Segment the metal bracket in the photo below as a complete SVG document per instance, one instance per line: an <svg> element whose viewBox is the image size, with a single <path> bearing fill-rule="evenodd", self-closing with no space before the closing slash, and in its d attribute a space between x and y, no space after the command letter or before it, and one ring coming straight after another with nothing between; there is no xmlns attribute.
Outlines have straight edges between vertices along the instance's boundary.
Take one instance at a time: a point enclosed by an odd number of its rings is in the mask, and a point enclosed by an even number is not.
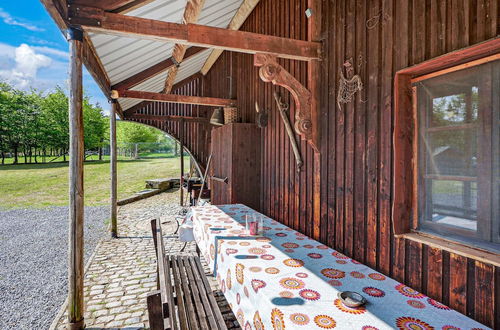
<svg viewBox="0 0 500 330"><path fill-rule="evenodd" d="M83 41L83 36L84 36L82 28L79 26L69 26L69 27L66 31L66 35L67 41L74 40L79 41Z"/></svg>

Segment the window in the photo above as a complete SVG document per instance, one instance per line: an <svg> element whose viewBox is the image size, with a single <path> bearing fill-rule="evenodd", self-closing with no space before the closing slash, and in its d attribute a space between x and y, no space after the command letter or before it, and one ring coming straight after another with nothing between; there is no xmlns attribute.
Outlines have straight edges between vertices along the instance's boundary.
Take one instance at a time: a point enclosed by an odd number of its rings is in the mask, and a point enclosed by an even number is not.
<svg viewBox="0 0 500 330"><path fill-rule="evenodd" d="M414 171L416 190L416 222L413 229L437 235L496 251L500 251L500 175L499 165L500 149L500 63L497 56L492 56L474 65L464 65L411 79L415 120L414 163Z"/></svg>

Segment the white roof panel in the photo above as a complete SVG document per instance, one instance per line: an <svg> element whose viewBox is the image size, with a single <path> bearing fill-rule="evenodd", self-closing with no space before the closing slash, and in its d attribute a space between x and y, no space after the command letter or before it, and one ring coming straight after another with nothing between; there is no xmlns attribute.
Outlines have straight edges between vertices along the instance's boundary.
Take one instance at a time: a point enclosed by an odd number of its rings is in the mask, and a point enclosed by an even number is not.
<svg viewBox="0 0 500 330"><path fill-rule="evenodd" d="M174 43L170 43L125 37L91 33L90 37L96 49L98 55L113 85L130 77L154 65L171 57ZM156 0L126 14L126 15L171 22L181 24L187 0ZM197 24L223 28L227 27L229 23L244 0L206 0ZM206 50L182 62L174 83L177 83L199 72L209 55L211 50ZM152 92L159 92L163 90L167 72L161 72L131 89ZM140 100L126 99L119 99L120 106L125 110L141 102Z"/></svg>

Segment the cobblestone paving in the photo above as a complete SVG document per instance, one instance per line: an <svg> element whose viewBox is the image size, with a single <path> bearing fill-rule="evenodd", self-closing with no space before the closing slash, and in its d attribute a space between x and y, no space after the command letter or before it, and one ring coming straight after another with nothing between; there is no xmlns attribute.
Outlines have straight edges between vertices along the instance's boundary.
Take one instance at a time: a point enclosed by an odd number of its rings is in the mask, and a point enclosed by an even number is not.
<svg viewBox="0 0 500 330"><path fill-rule="evenodd" d="M153 242L151 237L150 220L155 218L161 220L163 231L165 235L165 253L180 253L183 244L174 237L167 236L175 231L175 217L181 209L178 205L179 197L177 191L173 190L147 199L120 207L118 211L118 239L105 238L97 248L96 253L85 275L84 299L86 304L85 321L87 329L108 329L112 328L127 329L139 329L148 328L148 320L146 302L146 297L149 292L156 289L156 262ZM228 306L213 277L209 276L209 280L224 317L229 328L239 328L237 321ZM182 254L195 254L195 243L189 243ZM66 313L58 320L56 329L65 329Z"/></svg>

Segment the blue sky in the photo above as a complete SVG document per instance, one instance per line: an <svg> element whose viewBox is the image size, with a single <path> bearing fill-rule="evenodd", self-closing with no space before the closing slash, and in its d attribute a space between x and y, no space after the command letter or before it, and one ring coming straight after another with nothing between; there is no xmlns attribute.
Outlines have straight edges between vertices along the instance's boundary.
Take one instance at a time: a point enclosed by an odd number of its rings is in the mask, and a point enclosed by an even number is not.
<svg viewBox="0 0 500 330"><path fill-rule="evenodd" d="M17 88L27 90L34 88L44 92L52 90L58 85L67 90L68 52L68 45L64 37L39 0L1 0L0 5L0 81L6 81ZM84 71L84 89L86 94L91 97L93 103L99 102L106 113L110 110L106 99L88 72Z"/></svg>

